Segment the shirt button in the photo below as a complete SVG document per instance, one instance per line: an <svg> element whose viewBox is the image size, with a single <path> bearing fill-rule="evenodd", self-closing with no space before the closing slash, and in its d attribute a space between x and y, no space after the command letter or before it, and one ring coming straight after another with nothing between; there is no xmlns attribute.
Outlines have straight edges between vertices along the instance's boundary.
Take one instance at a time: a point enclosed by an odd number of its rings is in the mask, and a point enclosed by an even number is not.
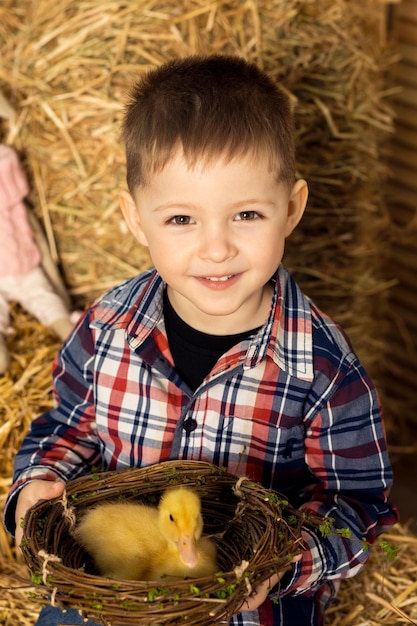
<svg viewBox="0 0 417 626"><path fill-rule="evenodd" d="M190 433L194 431L197 427L197 422L195 419L191 418L187 418L184 422L183 425L183 429L188 433Z"/></svg>

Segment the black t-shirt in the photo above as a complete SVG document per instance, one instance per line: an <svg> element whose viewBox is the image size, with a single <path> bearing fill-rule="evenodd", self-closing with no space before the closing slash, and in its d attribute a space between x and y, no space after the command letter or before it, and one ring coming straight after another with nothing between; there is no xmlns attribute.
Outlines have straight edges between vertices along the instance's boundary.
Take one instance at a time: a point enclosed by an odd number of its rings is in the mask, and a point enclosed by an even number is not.
<svg viewBox="0 0 417 626"><path fill-rule="evenodd" d="M198 331L187 324L179 317L173 308L165 290L164 295L164 316L169 345L176 369L186 383L194 390L198 387L211 370L220 357L235 345L255 333L259 329L252 329L241 333L230 335L214 335Z"/></svg>

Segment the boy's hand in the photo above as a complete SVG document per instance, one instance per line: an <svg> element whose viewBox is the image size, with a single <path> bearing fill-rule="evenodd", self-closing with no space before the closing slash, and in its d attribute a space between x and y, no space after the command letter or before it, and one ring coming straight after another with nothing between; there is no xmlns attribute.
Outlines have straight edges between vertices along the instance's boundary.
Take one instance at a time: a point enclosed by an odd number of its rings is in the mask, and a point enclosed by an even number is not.
<svg viewBox="0 0 417 626"><path fill-rule="evenodd" d="M261 583L254 591L251 595L247 597L239 608L238 612L247 611L254 611L265 601L271 589L276 585L286 572L291 570L291 567L287 567L278 573L273 574L270 578ZM298 562L302 557L301 553L293 558L292 563Z"/></svg>
<svg viewBox="0 0 417 626"><path fill-rule="evenodd" d="M19 547L23 536L23 531L21 524L27 510L37 502L43 499L52 499L60 496L63 492L65 487L65 483L61 481L34 480L24 487L22 489L19 494L16 507L15 518L16 525L15 540L17 546Z"/></svg>
<svg viewBox="0 0 417 626"><path fill-rule="evenodd" d="M268 579L263 582L255 589L253 593L244 600L243 604L239 607L239 612L244 611L253 611L257 609L266 599L270 590L278 583L281 577L285 572L288 568L280 574L274 574Z"/></svg>

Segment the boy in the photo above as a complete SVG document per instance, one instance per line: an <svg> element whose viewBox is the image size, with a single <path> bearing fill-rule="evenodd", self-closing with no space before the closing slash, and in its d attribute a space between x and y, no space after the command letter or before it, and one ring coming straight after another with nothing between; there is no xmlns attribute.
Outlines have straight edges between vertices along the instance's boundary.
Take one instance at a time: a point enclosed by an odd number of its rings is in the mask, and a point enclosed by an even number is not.
<svg viewBox="0 0 417 626"><path fill-rule="evenodd" d="M121 210L131 231L140 244L148 246L155 268L115 287L89 309L61 349L54 368L56 407L35 420L16 459L14 481L5 512L6 527L21 540L20 520L31 503L60 495L65 481L89 472L93 464L109 470L152 464L172 458L205 460L285 493L293 505L334 518L336 527L352 529L352 538L304 530L304 552L281 580L280 590L267 593L280 579L275 575L249 598L230 624L295 626L323 624L324 610L342 578L357 574L369 556L360 543L364 536L369 543L398 519L395 510L387 499L391 472L376 391L341 330L306 298L281 263L285 241L302 218L308 193L306 181L295 179L294 124L287 96L253 65L234 57L212 56L175 60L147 74L134 89L123 123L129 193L120 193ZM49 609L37 624L64 623L58 609Z"/></svg>

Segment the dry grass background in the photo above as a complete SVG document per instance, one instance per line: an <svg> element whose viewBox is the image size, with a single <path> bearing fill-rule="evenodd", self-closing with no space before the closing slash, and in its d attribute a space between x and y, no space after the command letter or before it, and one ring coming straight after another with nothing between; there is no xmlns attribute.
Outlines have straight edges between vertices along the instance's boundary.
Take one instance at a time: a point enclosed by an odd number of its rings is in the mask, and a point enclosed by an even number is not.
<svg viewBox="0 0 417 626"><path fill-rule="evenodd" d="M149 258L127 232L118 210L118 190L125 187L124 159L119 139L119 124L127 90L138 74L172 57L193 53L222 52L237 54L256 62L285 86L293 98L298 131L298 172L309 181L311 193L308 210L300 227L289 242L285 261L309 295L346 327L362 360L383 389L383 336L388 287L382 268L392 239L391 222L380 191L385 167L380 153L393 124L383 76L392 58L384 43L384 3L380 0L233 0L135 1L95 0L2 0L0 11L0 88L16 111L13 119L0 121L0 140L17 147L31 182L30 207L43 225L53 259L59 263L74 304L84 307L107 288L149 265ZM50 364L58 344L52 335L16 305L12 306L14 333L9 342L13 358L9 373L0 379L0 498L3 503L11 481L12 459L32 418L50 405ZM393 533L401 551L392 566L376 551L365 573L344 584L338 602L328 615L329 626L378 626L416 622L417 541L406 529L398 527ZM0 591L0 625L31 626L36 612L24 590ZM17 583L16 574L27 575L5 533L1 534L0 580L4 588ZM389 602L395 602L405 611L402 617ZM387 410L387 427L396 432Z"/></svg>

